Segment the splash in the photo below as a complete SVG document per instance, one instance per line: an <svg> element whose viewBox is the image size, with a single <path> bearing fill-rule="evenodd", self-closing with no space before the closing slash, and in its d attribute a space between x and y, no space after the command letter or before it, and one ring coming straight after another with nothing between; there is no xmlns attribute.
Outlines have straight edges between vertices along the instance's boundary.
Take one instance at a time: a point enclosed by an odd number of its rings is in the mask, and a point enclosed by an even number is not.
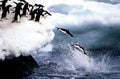
<svg viewBox="0 0 120 79"><path fill-rule="evenodd" d="M86 55L81 52L82 51L74 50L70 47L69 48L71 52L71 56L72 55L71 59L68 59L71 61L70 65L73 66L74 69L77 70L81 69L82 68L86 70L87 71L94 69L93 68L93 60L92 62L93 59L88 56L90 55Z"/></svg>
<svg viewBox="0 0 120 79"><path fill-rule="evenodd" d="M13 56L17 57L21 55L28 55L32 53L34 51L38 50L42 48L52 41L54 37L54 34L52 30L53 29L53 25L50 24L46 22L41 24L38 22L39 23L32 21L28 21L28 18L23 17L20 22L21 23L11 23L11 21L9 20L4 20L0 22L0 59L5 59L5 57L9 56Z"/></svg>

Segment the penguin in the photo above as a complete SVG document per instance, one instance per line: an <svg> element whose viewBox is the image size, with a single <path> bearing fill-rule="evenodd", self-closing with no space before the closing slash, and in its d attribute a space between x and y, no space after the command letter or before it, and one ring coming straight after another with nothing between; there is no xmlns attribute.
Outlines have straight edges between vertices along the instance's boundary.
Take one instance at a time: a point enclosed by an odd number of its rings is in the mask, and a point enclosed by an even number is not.
<svg viewBox="0 0 120 79"><path fill-rule="evenodd" d="M7 5L4 9L2 13L2 14L1 18L5 18L7 15L7 13L10 13L9 8L13 6L11 5Z"/></svg>
<svg viewBox="0 0 120 79"><path fill-rule="evenodd" d="M36 3L34 6L33 5L29 15L31 15L31 18L28 20L34 20L35 19L35 15L37 12L38 8L37 7L36 9L37 5Z"/></svg>
<svg viewBox="0 0 120 79"><path fill-rule="evenodd" d="M18 0L18 1L26 3L26 1L24 0Z"/></svg>
<svg viewBox="0 0 120 79"><path fill-rule="evenodd" d="M29 4L30 11L29 15L31 15L32 12L34 8L35 7L31 4Z"/></svg>
<svg viewBox="0 0 120 79"><path fill-rule="evenodd" d="M0 1L1 2L3 3L0 5L2 10L4 10L5 9L5 7L8 0L3 0L3 1ZM10 0L9 1L10 1Z"/></svg>
<svg viewBox="0 0 120 79"><path fill-rule="evenodd" d="M43 14L44 10L42 5L41 8L40 6L37 10L35 21L38 22L40 21L40 16L45 16Z"/></svg>
<svg viewBox="0 0 120 79"><path fill-rule="evenodd" d="M73 49L75 49L81 52L86 55L87 55L87 54L82 46L81 46L77 44L72 44L74 45L71 45Z"/></svg>
<svg viewBox="0 0 120 79"><path fill-rule="evenodd" d="M23 8L23 11L22 16L25 16L27 12L27 9L29 12L29 4L30 3L26 2Z"/></svg>
<svg viewBox="0 0 120 79"><path fill-rule="evenodd" d="M70 31L63 28L57 28L58 30L64 34L65 34L71 37L75 37L70 33Z"/></svg>
<svg viewBox="0 0 120 79"><path fill-rule="evenodd" d="M15 11L12 13L15 13L14 20L13 19L12 23L18 20L18 17L21 17L20 11L22 8L23 3L17 3L16 8L15 6Z"/></svg>

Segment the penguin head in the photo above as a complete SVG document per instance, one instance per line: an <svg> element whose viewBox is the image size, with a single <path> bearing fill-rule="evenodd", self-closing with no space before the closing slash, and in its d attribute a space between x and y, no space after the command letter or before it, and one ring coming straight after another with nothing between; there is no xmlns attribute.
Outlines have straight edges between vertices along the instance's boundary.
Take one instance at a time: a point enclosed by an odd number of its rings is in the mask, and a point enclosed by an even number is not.
<svg viewBox="0 0 120 79"><path fill-rule="evenodd" d="M23 3L19 3L19 5L25 5Z"/></svg>
<svg viewBox="0 0 120 79"><path fill-rule="evenodd" d="M34 6L31 4L29 4L29 7L33 8Z"/></svg>
<svg viewBox="0 0 120 79"><path fill-rule="evenodd" d="M43 8L44 6L41 4L38 5L38 6Z"/></svg>
<svg viewBox="0 0 120 79"><path fill-rule="evenodd" d="M8 7L12 7L12 5L8 5Z"/></svg>
<svg viewBox="0 0 120 79"><path fill-rule="evenodd" d="M12 5L7 5L6 8L8 8L12 7Z"/></svg>
<svg viewBox="0 0 120 79"><path fill-rule="evenodd" d="M37 6L39 4L34 4L34 6Z"/></svg>

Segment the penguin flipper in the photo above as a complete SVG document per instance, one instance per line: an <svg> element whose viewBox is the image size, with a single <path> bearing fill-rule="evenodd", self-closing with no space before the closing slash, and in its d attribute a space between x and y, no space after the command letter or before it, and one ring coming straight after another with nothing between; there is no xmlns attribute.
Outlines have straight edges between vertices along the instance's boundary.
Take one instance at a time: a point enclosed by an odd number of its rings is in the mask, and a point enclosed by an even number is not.
<svg viewBox="0 0 120 79"><path fill-rule="evenodd" d="M72 34L69 36L74 37Z"/></svg>
<svg viewBox="0 0 120 79"><path fill-rule="evenodd" d="M70 34L70 37L74 37L70 32L69 36Z"/></svg>

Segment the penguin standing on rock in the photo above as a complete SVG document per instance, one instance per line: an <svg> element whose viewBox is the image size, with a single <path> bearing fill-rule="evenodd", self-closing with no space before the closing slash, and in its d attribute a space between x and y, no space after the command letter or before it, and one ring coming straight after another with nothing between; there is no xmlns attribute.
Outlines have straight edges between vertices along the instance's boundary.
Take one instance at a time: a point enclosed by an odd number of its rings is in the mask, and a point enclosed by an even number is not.
<svg viewBox="0 0 120 79"><path fill-rule="evenodd" d="M22 16L25 16L27 12L27 9L29 12L29 4L30 3L26 2L23 8L23 11Z"/></svg>
<svg viewBox="0 0 120 79"><path fill-rule="evenodd" d="M7 5L4 9L2 13L2 14L1 18L5 18L7 15L7 13L10 13L9 8L13 6L9 5Z"/></svg>
<svg viewBox="0 0 120 79"><path fill-rule="evenodd" d="M43 7L45 6L42 5L41 4L37 10L35 21L38 22L39 22L40 18L40 16L45 16L43 14L44 10Z"/></svg>
<svg viewBox="0 0 120 79"><path fill-rule="evenodd" d="M35 14L37 13L38 9L37 7L36 9L37 5L36 3L34 6L33 5L29 15L31 15L31 18L28 20L34 20L35 18Z"/></svg>
<svg viewBox="0 0 120 79"><path fill-rule="evenodd" d="M0 6L2 9L3 11L5 8L6 4L8 0L2 0L4 1L0 1L1 2L3 3L0 5ZM9 0L9 1L10 1L11 0Z"/></svg>
<svg viewBox="0 0 120 79"><path fill-rule="evenodd" d="M18 17L21 17L20 10L21 12L23 3L17 3L16 8L15 6L15 11L12 13L15 13L14 17L14 21L13 19L12 23L18 20Z"/></svg>

